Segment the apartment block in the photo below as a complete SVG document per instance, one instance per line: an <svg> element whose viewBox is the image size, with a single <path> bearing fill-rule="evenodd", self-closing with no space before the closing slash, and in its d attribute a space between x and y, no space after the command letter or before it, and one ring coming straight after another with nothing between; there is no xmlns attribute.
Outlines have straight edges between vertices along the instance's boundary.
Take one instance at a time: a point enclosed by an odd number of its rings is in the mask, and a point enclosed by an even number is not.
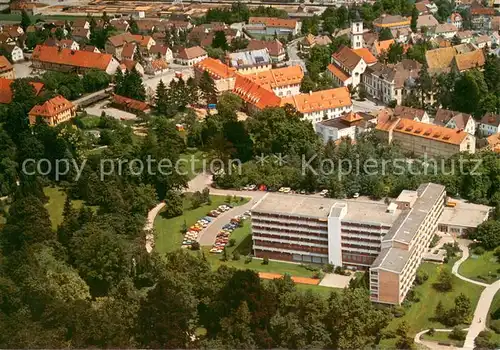
<svg viewBox="0 0 500 350"><path fill-rule="evenodd" d="M325 264L330 263L336 266L343 266L359 269L367 269L374 262L381 250L382 237L388 233L392 223L397 219L400 209L388 210L386 204L372 201L352 200L341 200L304 196L269 193L252 209L252 231L254 255L259 258L268 257L272 259L296 262Z"/></svg>
<svg viewBox="0 0 500 350"><path fill-rule="evenodd" d="M381 252L370 268L370 299L374 302L400 305L413 284L417 270L434 234L438 227L438 221L444 209L446 194L444 186L431 183L423 184L415 191L403 191L396 201L397 207L403 211L389 231L383 238L381 244Z"/></svg>

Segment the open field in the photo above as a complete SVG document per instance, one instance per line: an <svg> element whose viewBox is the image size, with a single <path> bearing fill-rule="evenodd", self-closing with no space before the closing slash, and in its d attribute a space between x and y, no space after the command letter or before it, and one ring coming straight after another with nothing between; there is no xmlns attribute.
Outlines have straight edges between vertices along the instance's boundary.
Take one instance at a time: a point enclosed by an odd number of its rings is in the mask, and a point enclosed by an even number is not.
<svg viewBox="0 0 500 350"><path fill-rule="evenodd" d="M492 283L499 279L497 271L500 271L500 263L494 255L494 251L487 251L481 255L477 256L471 252L471 256L467 260L461 264L459 272L462 275L471 279L487 283Z"/></svg>
<svg viewBox="0 0 500 350"><path fill-rule="evenodd" d="M390 330L396 330L398 326L404 319L409 325L409 330L411 337L422 330L432 328L447 328L446 326L435 320L433 318L437 304L441 301L443 305L446 309L453 307L455 299L461 292L470 298L473 310L474 310L483 289L483 287L469 283L460 279L456 276L452 276L453 290L445 293L436 290L433 285L437 280L439 273L441 269L446 269L450 271L455 260L453 259L446 264L440 265L427 262L422 263L419 269L426 272L430 278L422 284L414 288L421 300L416 303L412 303L409 307L405 308L405 315L400 318L394 318L387 328ZM393 345L394 339L384 339L381 343L382 346L389 346Z"/></svg>

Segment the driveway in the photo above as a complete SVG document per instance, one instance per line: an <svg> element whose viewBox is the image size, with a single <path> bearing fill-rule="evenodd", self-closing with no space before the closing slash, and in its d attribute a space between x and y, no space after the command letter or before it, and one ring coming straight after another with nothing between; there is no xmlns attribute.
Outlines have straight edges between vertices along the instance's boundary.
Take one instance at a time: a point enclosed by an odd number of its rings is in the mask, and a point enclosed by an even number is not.
<svg viewBox="0 0 500 350"><path fill-rule="evenodd" d="M300 65L303 68L304 72L307 72L306 66L304 60L298 56L298 46L297 48L299 41L303 39L301 38L292 41L287 45L287 49L288 55L289 60L286 63L290 66L296 65Z"/></svg>
<svg viewBox="0 0 500 350"><path fill-rule="evenodd" d="M13 65L16 78L24 78L36 76L38 74L33 74L32 71L31 66L31 62L27 61L21 62L23 61L16 63L13 64Z"/></svg>
<svg viewBox="0 0 500 350"><path fill-rule="evenodd" d="M129 120L135 120L138 118L135 114L120 110L120 109L105 107L110 104L110 100L104 100L84 109L88 114L93 115L100 116L103 111L108 115L116 119Z"/></svg>
<svg viewBox="0 0 500 350"><path fill-rule="evenodd" d="M356 112L364 112L368 113L380 110L381 109L385 108L385 106L383 105L378 105L374 102L370 100L366 99L363 101L357 101L353 99L352 101L353 105L353 111Z"/></svg>

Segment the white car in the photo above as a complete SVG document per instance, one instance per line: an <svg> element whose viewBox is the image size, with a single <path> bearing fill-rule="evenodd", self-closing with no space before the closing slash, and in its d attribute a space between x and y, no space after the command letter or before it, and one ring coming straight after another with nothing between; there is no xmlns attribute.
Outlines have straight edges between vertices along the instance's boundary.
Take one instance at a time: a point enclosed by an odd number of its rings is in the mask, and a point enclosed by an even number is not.
<svg viewBox="0 0 500 350"><path fill-rule="evenodd" d="M353 198L359 198L360 194L356 192L355 194L354 192Z"/></svg>
<svg viewBox="0 0 500 350"><path fill-rule="evenodd" d="M283 189L283 193L290 193L291 189L292 188L286 187L284 188Z"/></svg>
<svg viewBox="0 0 500 350"><path fill-rule="evenodd" d="M320 194L322 196L326 196L328 194L328 190L325 189L321 191Z"/></svg>

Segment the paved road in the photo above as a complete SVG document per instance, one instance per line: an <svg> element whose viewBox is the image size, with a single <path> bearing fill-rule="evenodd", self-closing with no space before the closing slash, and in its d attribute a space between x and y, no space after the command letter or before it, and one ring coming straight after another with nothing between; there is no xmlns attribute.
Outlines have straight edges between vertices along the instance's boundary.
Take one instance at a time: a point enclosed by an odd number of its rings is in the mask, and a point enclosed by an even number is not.
<svg viewBox="0 0 500 350"><path fill-rule="evenodd" d="M304 72L307 72L305 61L298 56L298 46L297 48L298 42L303 39L302 38L296 39L295 39L289 43L288 42L287 49L289 60L286 64L290 66L295 65L299 65L303 68Z"/></svg>
<svg viewBox="0 0 500 350"><path fill-rule="evenodd" d="M377 105L376 103L372 101L367 99L364 101L357 101L353 99L352 101L353 105L353 111L356 112L364 112L368 113L372 112L377 111L385 107L385 106L381 105Z"/></svg>
<svg viewBox="0 0 500 350"><path fill-rule="evenodd" d="M156 217L163 207L166 205L165 202L160 202L160 203L148 212L148 215L146 223L143 229L146 233L146 241L145 245L147 253L151 253L153 249L154 243L154 236L152 232L152 231L154 227L154 222Z"/></svg>

